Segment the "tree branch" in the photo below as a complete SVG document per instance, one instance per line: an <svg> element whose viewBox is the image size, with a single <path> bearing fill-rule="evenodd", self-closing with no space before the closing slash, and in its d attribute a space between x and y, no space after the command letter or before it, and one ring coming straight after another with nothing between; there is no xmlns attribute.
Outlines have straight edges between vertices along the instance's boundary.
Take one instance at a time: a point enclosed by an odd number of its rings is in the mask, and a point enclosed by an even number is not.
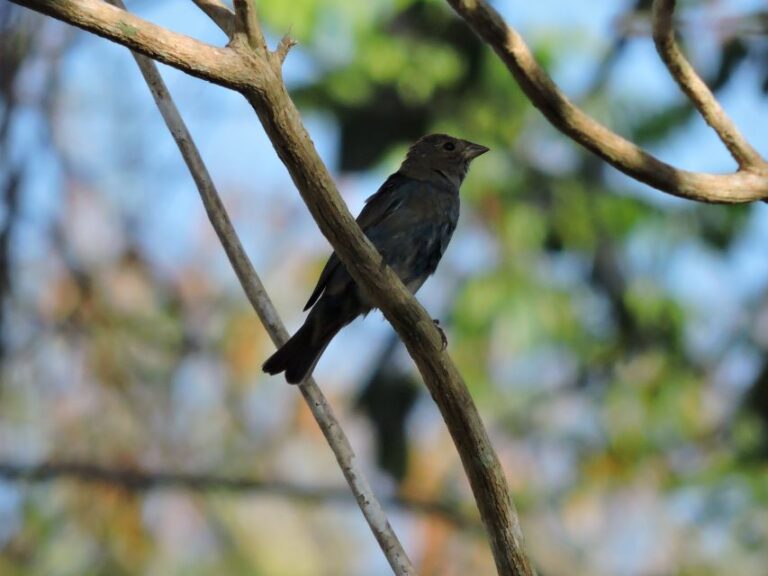
<svg viewBox="0 0 768 576"><path fill-rule="evenodd" d="M243 37L251 49L265 53L267 52L267 47L259 22L257 13L254 4L254 0L234 0L235 17L234 22L233 40Z"/></svg>
<svg viewBox="0 0 768 576"><path fill-rule="evenodd" d="M249 300L275 344L280 347L289 336L240 241L200 154L154 63L147 57L134 53L134 57L162 115L195 181L209 219ZM309 408L326 438L365 518L396 574L410 575L416 573L392 528L362 469L358 466L354 452L326 399L314 380L310 379L301 386L301 392ZM107 0L123 7L122 0Z"/></svg>
<svg viewBox="0 0 768 576"><path fill-rule="evenodd" d="M212 73L209 79L240 91L254 107L268 135L319 227L355 280L395 328L415 362L443 416L459 453L490 540L498 573L505 575L530 575L535 573L525 552L518 518L502 468L464 381L447 353L443 350L440 336L430 317L390 268L382 265L381 257L362 232L342 200L327 169L320 159L282 80L279 58L273 53L261 54L235 42L231 52L241 58L246 71L240 82L225 80ZM93 4L94 0L13 0L128 45L124 36L81 13ZM170 44L166 49L171 52L175 49Z"/></svg>
<svg viewBox="0 0 768 576"><path fill-rule="evenodd" d="M453 8L486 43L490 45L507 67L528 98L556 128L627 175L658 189L682 198L713 203L742 203L768 198L768 164L762 159L732 174L709 174L680 170L658 159L590 117L568 99L536 61L519 33L507 25L498 13L483 0L447 0Z"/></svg>
<svg viewBox="0 0 768 576"><path fill-rule="evenodd" d="M11 0L15 3L54 17L116 42L147 56L200 78L238 90L258 88L258 70L248 69L253 64L246 61L234 51L212 46L181 34L176 33L151 23L101 0Z"/></svg>
<svg viewBox="0 0 768 576"><path fill-rule="evenodd" d="M460 456L489 537L498 573L505 575L530 575L534 573L525 551L518 518L502 468L468 389L452 360L442 348L441 338L431 318L391 269L382 265L381 256L362 232L342 200L330 175L318 155L301 121L299 113L287 92L277 70L270 69L262 92L243 92L256 111L263 126L317 224L355 280L366 292L396 330L416 364L447 425Z"/></svg>
<svg viewBox="0 0 768 576"><path fill-rule="evenodd" d="M214 21L221 30L231 39L234 32L234 14L228 7L219 0L192 0L210 19Z"/></svg>
<svg viewBox="0 0 768 576"><path fill-rule="evenodd" d="M9 481L39 483L56 481L62 479L71 479L79 482L109 484L131 492L146 492L152 490L174 489L203 492L245 493L262 492L294 499L309 503L322 503L329 502L350 503L352 499L347 489L331 487L323 488L302 486L275 480L267 480L246 476L224 476L202 473L139 470L134 468L112 467L86 462L45 462L33 464L24 464L0 461L0 478ZM464 514L453 505L437 501L419 500L398 496L386 500L387 504L410 512L438 517L463 530L475 531L482 528L478 521Z"/></svg>
<svg viewBox="0 0 768 576"><path fill-rule="evenodd" d="M652 12L654 43L659 54L671 75L705 120L716 132L740 167L744 169L762 166L764 162L760 155L744 138L708 87L685 57L676 41L673 23L673 16L676 0L654 0Z"/></svg>

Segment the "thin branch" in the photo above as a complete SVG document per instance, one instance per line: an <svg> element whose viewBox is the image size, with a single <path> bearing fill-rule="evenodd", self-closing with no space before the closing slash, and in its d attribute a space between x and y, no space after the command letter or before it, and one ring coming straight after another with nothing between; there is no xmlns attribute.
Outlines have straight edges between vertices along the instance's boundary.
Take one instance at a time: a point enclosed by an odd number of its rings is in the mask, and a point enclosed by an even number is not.
<svg viewBox="0 0 768 576"><path fill-rule="evenodd" d="M349 503L353 501L348 489L340 487L310 487L274 480L267 480L246 476L225 476L202 473L176 472L105 466L88 462L45 462L33 464L24 464L0 461L0 478L7 481L36 483L51 482L63 479L69 479L87 483L109 484L131 492L145 492L153 490L183 490L199 492L218 492L232 494L261 492L314 504L330 502ZM430 501L395 496L385 500L386 504L413 513L439 517L460 529L474 532L482 529L479 521L468 516L452 504L436 501Z"/></svg>
<svg viewBox="0 0 768 576"><path fill-rule="evenodd" d="M362 232L341 198L333 180L318 154L282 81L279 60L271 53L260 55L237 42L232 53L240 57L251 75L238 85L228 84L237 88L252 105L278 154L287 169L317 224L355 280L395 328L415 362L446 423L458 451L489 537L498 573L505 575L532 575L534 571L525 551L517 512L512 501L505 476L470 393L456 367L442 346L441 338L431 318L390 268L382 265L381 256ZM85 0L13 0L34 7L40 7L44 12L125 43L123 37L83 17L72 18L71 10Z"/></svg>
<svg viewBox="0 0 768 576"><path fill-rule="evenodd" d="M234 0L235 17L234 24L233 39L240 37L244 38L251 49L267 53L267 48L266 43L260 26L256 9L254 4L254 0Z"/></svg>
<svg viewBox="0 0 768 576"><path fill-rule="evenodd" d="M196 184L210 221L250 302L276 345L281 346L289 336L240 241L200 154L154 63L147 57L134 53L134 57L149 87L168 128L177 144ZM314 380L310 380L301 386L302 395L324 434L369 525L396 574L411 575L415 572L397 536L394 532L363 471L359 466L351 446L326 399ZM122 5L122 0L108 0L118 5Z"/></svg>
<svg viewBox="0 0 768 576"><path fill-rule="evenodd" d="M742 203L768 198L768 165L762 159L758 164L731 174L710 174L680 170L660 160L593 119L571 102L538 64L519 33L507 25L497 11L482 0L447 0L454 9L486 43L490 45L505 64L528 98L556 128L627 175L658 189L682 198L713 203Z"/></svg>
<svg viewBox="0 0 768 576"><path fill-rule="evenodd" d="M64 21L121 44L144 55L179 69L191 75L235 89L255 88L258 80L258 70L250 69L251 63L247 62L234 51L209 45L187 36L163 28L100 0L13 0L13 2Z"/></svg>
<svg viewBox="0 0 768 576"><path fill-rule="evenodd" d="M231 39L234 32L234 13L224 3L219 0L192 0L210 19L214 21L221 30Z"/></svg>
<svg viewBox="0 0 768 576"><path fill-rule="evenodd" d="M716 132L740 167L744 169L761 166L764 162L760 155L745 139L731 119L725 112L720 104L706 84L699 76L683 54L676 40L673 22L676 0L654 0L652 14L653 26L653 37L656 48L671 75L705 120Z"/></svg>

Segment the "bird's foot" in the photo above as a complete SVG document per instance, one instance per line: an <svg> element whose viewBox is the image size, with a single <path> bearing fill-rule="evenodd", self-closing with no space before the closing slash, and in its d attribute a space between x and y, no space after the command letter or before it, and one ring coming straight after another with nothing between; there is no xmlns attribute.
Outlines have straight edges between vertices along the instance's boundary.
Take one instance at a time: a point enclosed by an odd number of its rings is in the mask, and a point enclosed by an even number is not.
<svg viewBox="0 0 768 576"><path fill-rule="evenodd" d="M442 346L441 345L441 350L445 350L448 344L447 337L444 331L440 325L440 321L437 319L433 319L433 322L440 334Z"/></svg>

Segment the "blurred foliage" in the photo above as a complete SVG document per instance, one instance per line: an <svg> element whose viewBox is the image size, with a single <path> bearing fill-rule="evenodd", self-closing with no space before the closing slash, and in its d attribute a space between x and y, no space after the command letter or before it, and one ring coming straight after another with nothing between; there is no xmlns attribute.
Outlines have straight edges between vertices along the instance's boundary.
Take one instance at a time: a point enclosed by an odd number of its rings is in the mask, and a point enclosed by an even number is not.
<svg viewBox="0 0 768 576"><path fill-rule="evenodd" d="M381 180L412 140L431 130L455 133L493 148L473 169L463 189L463 216L455 240L431 286L449 296L440 315L454 356L483 414L508 473L531 551L543 574L762 574L768 562L768 306L765 257L757 230L765 229L765 208L708 206L668 201L621 178L547 126L494 55L438 0L297 0L258 2L270 32L293 32L305 71L290 87L307 118L322 117L338 146L337 166L343 188L361 172ZM260 364L271 345L244 300L203 217L177 206L164 210L153 194L194 193L177 156L153 148L163 128L157 118L135 114L138 91L124 85L130 61L103 84L79 76L74 60L105 44L78 45L66 29L5 4L0 5L0 408L0 462L79 459L132 467L245 473L321 487L342 482L320 434L295 392L260 375ZM219 495L175 491L132 494L114 488L58 481L35 487L0 481L0 574L379 574L387 570L356 509L332 503L314 508L273 494ZM349 348L364 351L364 363L335 342L322 362L324 382L380 492L420 502L436 502L477 518L448 434L396 340L372 332ZM620 92L611 82L630 46L646 41L649 1L626 2L609 41L578 43L574 29L530 35L537 58L557 76L573 64L572 52L589 53L595 73L581 93L584 106L633 140L656 148L689 135L696 115L683 97L651 99ZM309 222L296 213L288 183L270 197L254 182L246 195L226 179L221 186L259 267L286 311L300 306L326 254L307 250ZM409 513L395 518L421 574L485 574L493 570L489 551L474 531L438 516ZM701 71L718 94L768 92L765 13L758 10L717 21L717 57ZM683 39L694 43L687 17L712 3L689 2L681 16ZM213 134L226 117L217 110L199 132ZM159 219L162 235L147 239L152 219ZM166 255L175 251L192 255L168 265ZM80 103L91 88L98 105ZM98 158L86 157L93 138Z"/></svg>

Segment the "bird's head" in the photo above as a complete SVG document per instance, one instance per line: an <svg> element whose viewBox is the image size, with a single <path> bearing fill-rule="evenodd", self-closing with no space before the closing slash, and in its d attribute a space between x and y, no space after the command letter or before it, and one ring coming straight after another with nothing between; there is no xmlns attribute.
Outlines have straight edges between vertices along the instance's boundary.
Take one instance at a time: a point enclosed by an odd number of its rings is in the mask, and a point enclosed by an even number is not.
<svg viewBox="0 0 768 576"><path fill-rule="evenodd" d="M411 146L399 172L417 179L432 179L437 177L446 179L457 187L459 187L467 173L471 161L489 150L487 147L443 134L432 134L423 137Z"/></svg>

